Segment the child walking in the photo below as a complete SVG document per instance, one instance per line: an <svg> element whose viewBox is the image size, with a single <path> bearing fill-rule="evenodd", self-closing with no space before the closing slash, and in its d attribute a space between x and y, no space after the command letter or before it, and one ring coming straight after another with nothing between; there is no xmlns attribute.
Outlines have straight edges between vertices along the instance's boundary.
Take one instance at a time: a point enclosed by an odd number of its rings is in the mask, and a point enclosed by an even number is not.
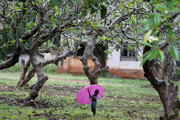
<svg viewBox="0 0 180 120"><path fill-rule="evenodd" d="M96 110L97 106L98 96L97 95L99 94L99 90L97 89L95 90L94 95L91 95L89 89L88 90L89 95L92 100L91 107L91 111L93 112L93 116L97 115L96 114Z"/></svg>

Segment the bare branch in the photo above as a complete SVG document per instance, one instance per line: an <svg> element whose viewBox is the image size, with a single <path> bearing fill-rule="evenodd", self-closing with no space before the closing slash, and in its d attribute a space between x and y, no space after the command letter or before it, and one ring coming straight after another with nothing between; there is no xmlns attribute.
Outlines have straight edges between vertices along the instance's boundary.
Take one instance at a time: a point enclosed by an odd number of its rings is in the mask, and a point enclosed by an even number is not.
<svg viewBox="0 0 180 120"><path fill-rule="evenodd" d="M106 27L109 28L109 29L113 27L114 25L126 20L127 19L129 19L127 18L135 12L135 8L132 12L126 14L119 17L111 23L110 24L110 25Z"/></svg>
<svg viewBox="0 0 180 120"><path fill-rule="evenodd" d="M16 23L13 24L16 26L18 26L21 21L22 20L24 15L25 15L26 11L25 8L26 6L24 2L23 1L23 6L24 8L20 11L19 15L16 20Z"/></svg>
<svg viewBox="0 0 180 120"><path fill-rule="evenodd" d="M66 24L60 27L59 26L55 28L50 32L47 34L44 35L39 39L43 41L40 42L45 42L46 41L50 38L56 35L57 34L59 34L63 32L69 27L73 27L74 26L72 21L71 21Z"/></svg>
<svg viewBox="0 0 180 120"><path fill-rule="evenodd" d="M0 70L8 68L15 65L15 64L19 62L19 58L21 49L19 46L18 48L16 48L14 55L7 60L1 63L0 64Z"/></svg>
<svg viewBox="0 0 180 120"><path fill-rule="evenodd" d="M74 25L72 21L71 21L66 24L60 27L59 26L54 28L54 29L46 34L41 36L37 41L36 39L30 49L33 49L31 50L35 49L39 48L38 47L48 40L58 34L60 34L65 31L68 27L73 27Z"/></svg>
<svg viewBox="0 0 180 120"><path fill-rule="evenodd" d="M59 61L65 59L69 56L73 55L75 53L72 51L70 51L64 54L59 56L55 56L55 57L47 61L40 63L44 66L45 66L49 64L58 62Z"/></svg>
<svg viewBox="0 0 180 120"><path fill-rule="evenodd" d="M34 70L36 69L32 69L28 74L23 80L19 87L21 87L28 83L34 76L36 71Z"/></svg>

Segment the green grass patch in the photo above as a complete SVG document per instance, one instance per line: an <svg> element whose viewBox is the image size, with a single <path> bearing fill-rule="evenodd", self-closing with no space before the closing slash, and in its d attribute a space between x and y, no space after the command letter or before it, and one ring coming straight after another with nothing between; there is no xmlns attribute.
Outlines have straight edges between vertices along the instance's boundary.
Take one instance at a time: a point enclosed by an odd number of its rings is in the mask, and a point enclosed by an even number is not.
<svg viewBox="0 0 180 120"><path fill-rule="evenodd" d="M3 72L9 72L13 73L20 72L22 68L21 64L19 63L18 63L12 67L2 70L0 71ZM58 73L58 68L55 64L51 64L44 67L44 72L51 73L51 74L56 73ZM30 66L29 70L33 69L32 68L32 66Z"/></svg>
<svg viewBox="0 0 180 120"><path fill-rule="evenodd" d="M90 105L80 105L75 99L77 94L80 89L89 84L87 77L83 75L81 76L74 75L68 74L61 74L53 72L48 72L56 69L47 67L47 71L44 72L49 78L49 79L40 91L38 97L35 102L37 104L33 107L24 106L16 104L16 100L25 98L29 95L30 89L20 88L15 87L19 79L20 73L14 70L0 72L0 119L5 120L46 120L50 119L55 120L55 119L76 120L140 120L145 119L154 120L158 119L159 116L163 115L163 108L158 96L157 92L155 91L147 80L131 79L107 78L100 77L98 80L100 85L104 86L105 90L104 97L98 101L97 117L93 117L90 109ZM36 75L29 83L30 86L37 82ZM180 85L179 83L176 84Z"/></svg>

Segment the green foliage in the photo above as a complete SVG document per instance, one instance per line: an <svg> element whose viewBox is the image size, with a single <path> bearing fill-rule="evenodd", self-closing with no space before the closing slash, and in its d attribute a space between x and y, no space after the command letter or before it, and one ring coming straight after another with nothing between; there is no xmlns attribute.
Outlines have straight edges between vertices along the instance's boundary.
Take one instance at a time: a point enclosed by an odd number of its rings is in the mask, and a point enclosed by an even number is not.
<svg viewBox="0 0 180 120"><path fill-rule="evenodd" d="M100 14L102 19L105 18L107 11L107 5L111 2L108 0L83 0L82 4L83 8L83 10L81 14L81 15L86 16L87 16L88 10L90 10L90 13L93 14L99 11L100 11Z"/></svg>
<svg viewBox="0 0 180 120"><path fill-rule="evenodd" d="M103 5L101 5L101 18L105 18L107 12L107 8Z"/></svg>
<svg viewBox="0 0 180 120"><path fill-rule="evenodd" d="M170 52L173 57L177 59L179 59L179 52L177 48L175 46L171 45L170 48Z"/></svg>
<svg viewBox="0 0 180 120"><path fill-rule="evenodd" d="M5 27L3 32L1 33L0 34L0 59L5 59L8 53L10 53L14 51L14 46L16 42L17 41L13 39L12 35L12 31L8 29Z"/></svg>
<svg viewBox="0 0 180 120"><path fill-rule="evenodd" d="M164 57L164 52L162 52L159 48L158 50L158 54L157 55L160 61L162 62L163 61L165 56Z"/></svg>
<svg viewBox="0 0 180 120"><path fill-rule="evenodd" d="M35 25L36 27L36 22L29 22L31 23L27 23L26 26L27 30L31 30Z"/></svg>
<svg viewBox="0 0 180 120"><path fill-rule="evenodd" d="M170 21L171 18L173 14L175 14L180 11L179 5L179 1L177 0L162 0L164 1L156 0L152 0L154 7L155 5L154 13L150 14L148 18L143 21L144 27L139 31L148 31L145 36L143 44L146 45L147 45L153 48L153 50L149 51L144 57L143 63L148 59L152 60L153 59L157 57L162 61L164 60L164 54L162 50L161 50L157 47L159 44L166 43L170 44L169 46L169 50L172 56L177 60L179 59L179 52L177 46L178 42L178 38L176 36L174 32L173 27L176 26L176 22L175 24L174 21Z"/></svg>
<svg viewBox="0 0 180 120"><path fill-rule="evenodd" d="M50 3L49 3L51 7L58 6L59 3L60 5L61 0L50 0Z"/></svg>

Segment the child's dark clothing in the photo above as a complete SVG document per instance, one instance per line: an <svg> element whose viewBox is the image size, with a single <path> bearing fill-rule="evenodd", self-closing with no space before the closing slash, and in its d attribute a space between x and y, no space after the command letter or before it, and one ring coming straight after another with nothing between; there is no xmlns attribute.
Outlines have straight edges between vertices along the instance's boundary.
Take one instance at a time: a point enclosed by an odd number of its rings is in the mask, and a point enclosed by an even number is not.
<svg viewBox="0 0 180 120"><path fill-rule="evenodd" d="M95 116L96 113L97 103L98 98L97 94L96 96L94 95L93 94L92 99L91 110Z"/></svg>

